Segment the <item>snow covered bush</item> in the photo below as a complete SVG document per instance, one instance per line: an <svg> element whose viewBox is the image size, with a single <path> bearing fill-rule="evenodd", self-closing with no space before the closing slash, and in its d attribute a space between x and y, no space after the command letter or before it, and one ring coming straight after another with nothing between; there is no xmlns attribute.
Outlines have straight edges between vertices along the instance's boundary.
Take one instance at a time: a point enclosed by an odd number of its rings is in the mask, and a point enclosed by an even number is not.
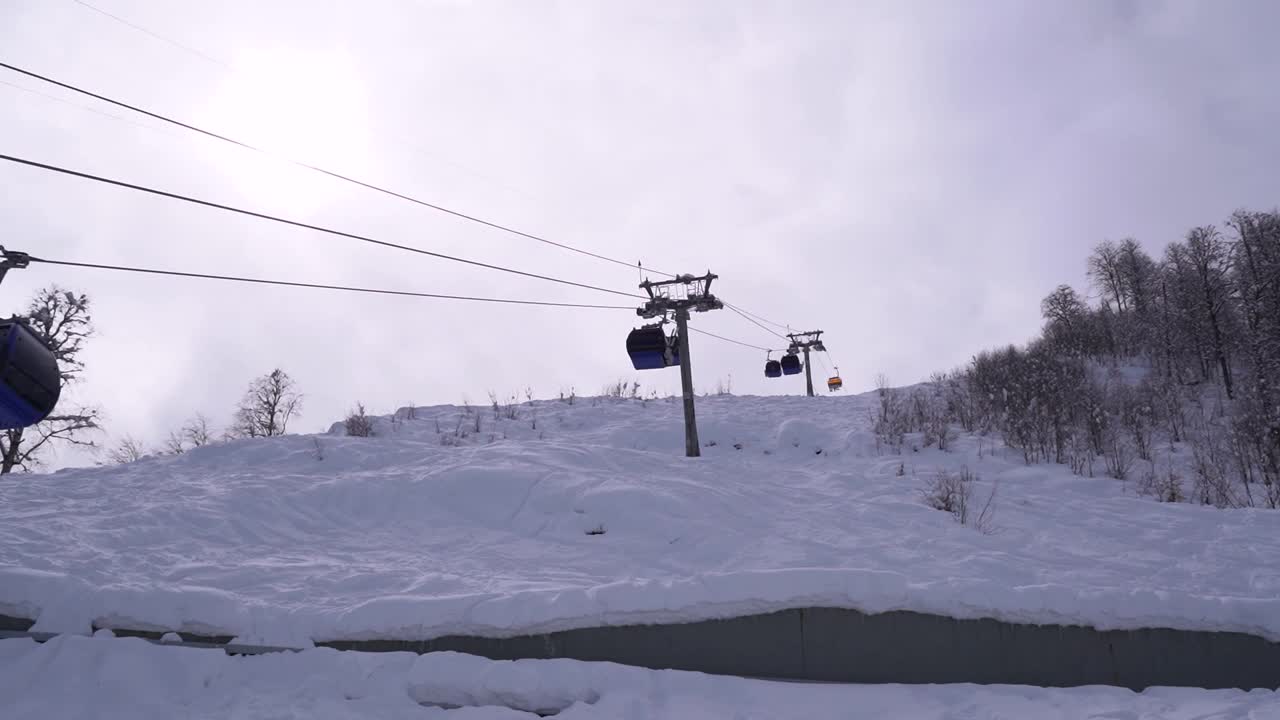
<svg viewBox="0 0 1280 720"><path fill-rule="evenodd" d="M1186 498L1182 488L1181 478L1177 472L1171 468L1167 468L1162 471L1157 469L1156 465L1153 463L1148 466L1147 472L1139 479L1138 488L1140 493L1154 498L1162 502L1176 503L1185 501Z"/></svg>
<svg viewBox="0 0 1280 720"><path fill-rule="evenodd" d="M935 509L950 513L963 525L967 521L972 490L968 480L972 480L970 472L966 469L957 475L947 471L940 471L928 482L922 491L926 504Z"/></svg>
<svg viewBox="0 0 1280 720"><path fill-rule="evenodd" d="M367 415L364 407L362 403L357 403L356 409L349 413L344 422L345 431L347 436L356 437L369 437L373 435L373 427L371 419Z"/></svg>
<svg viewBox="0 0 1280 720"><path fill-rule="evenodd" d="M994 518L997 489L994 484L981 508L975 508L973 494L973 485L979 478L966 465L957 472L940 471L921 489L926 504L935 509L950 513L959 524L972 527L985 535L995 533Z"/></svg>
<svg viewBox="0 0 1280 720"><path fill-rule="evenodd" d="M1108 426L1104 434L1104 461L1108 476L1122 481L1127 479L1135 459L1133 448L1128 439L1119 428L1113 424Z"/></svg>
<svg viewBox="0 0 1280 720"><path fill-rule="evenodd" d="M948 401L944 374L935 374L928 384L919 390L921 401L921 428L924 434L924 445L936 445L939 450L947 451L954 434L951 427L952 413Z"/></svg>
<svg viewBox="0 0 1280 720"><path fill-rule="evenodd" d="M876 378L878 398L878 413L874 419L873 428L877 441L877 447L882 443L887 443L895 453L900 454L906 434L910 431L910 409L900 390L890 387L888 378L882 374Z"/></svg>

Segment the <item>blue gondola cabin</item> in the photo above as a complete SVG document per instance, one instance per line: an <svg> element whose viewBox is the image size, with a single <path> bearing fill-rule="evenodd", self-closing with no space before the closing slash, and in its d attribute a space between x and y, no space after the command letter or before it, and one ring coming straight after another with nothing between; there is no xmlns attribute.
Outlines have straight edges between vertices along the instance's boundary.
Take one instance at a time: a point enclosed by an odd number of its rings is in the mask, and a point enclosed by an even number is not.
<svg viewBox="0 0 1280 720"><path fill-rule="evenodd" d="M56 358L48 346L23 321L11 319L0 322L0 429L14 429L33 425L45 419L55 407L60 394L61 377Z"/></svg>

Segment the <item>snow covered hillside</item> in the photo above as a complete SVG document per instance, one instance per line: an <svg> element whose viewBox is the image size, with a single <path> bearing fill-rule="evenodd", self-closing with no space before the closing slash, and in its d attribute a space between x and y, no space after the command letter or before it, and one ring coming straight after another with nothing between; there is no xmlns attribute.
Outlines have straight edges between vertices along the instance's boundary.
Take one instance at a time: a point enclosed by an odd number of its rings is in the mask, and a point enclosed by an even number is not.
<svg viewBox="0 0 1280 720"><path fill-rule="evenodd" d="M140 640L61 637L41 646L27 639L0 641L0 687L6 720L91 717L168 720L175 718L306 718L310 720L404 719L533 720L540 713L567 720L603 719L658 720L905 718L924 720L1143 718L1149 720L1264 720L1280 713L1280 696L1276 692L1155 688L1140 693L1109 687L1050 689L998 685L868 686L771 682L563 660L492 661L453 653L346 653L325 649L251 657L229 657L220 651L155 646Z"/></svg>
<svg viewBox="0 0 1280 720"><path fill-rule="evenodd" d="M874 395L848 397L710 397L698 399L703 458L684 459L680 406L675 400L587 399L493 408L431 407L375 420L375 437L343 437L340 424L328 435L240 441L125 465L0 478L0 612L37 619L37 630L88 632L90 624L231 634L246 642L306 646L312 640L389 638L422 639L453 633L502 635L609 624L695 620L806 606L915 610L966 618L1091 625L1103 629L1149 627L1235 630L1280 640L1280 513L1155 503L1115 480L1073 477L1063 466L1023 466L1021 454L991 447L991 440L963 436L950 452L880 450L870 429ZM963 467L978 473L973 497L983 503L998 483L990 532L982 533L923 503L921 489L937 470Z"/></svg>

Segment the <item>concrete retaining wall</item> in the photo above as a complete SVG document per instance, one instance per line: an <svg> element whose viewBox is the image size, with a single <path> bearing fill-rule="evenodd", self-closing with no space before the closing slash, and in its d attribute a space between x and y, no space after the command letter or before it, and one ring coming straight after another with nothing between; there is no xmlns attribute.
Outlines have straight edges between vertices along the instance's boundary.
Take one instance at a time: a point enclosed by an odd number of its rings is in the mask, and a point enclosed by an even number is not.
<svg viewBox="0 0 1280 720"><path fill-rule="evenodd" d="M1139 690L1149 686L1186 686L1208 688L1280 688L1280 644L1247 634L1156 629L1105 631L1079 626L1013 624L991 620L966 620L902 611L870 615L845 609L805 608L729 619L681 624L599 627L506 638L449 636L428 640L321 641L317 645L345 650L430 652L451 650L497 659L564 658L765 678L868 683L992 683L1048 686L1113 685ZM30 628L30 620L0 617L0 629L19 630ZM185 640L202 643L230 640L183 634ZM158 638L161 633L121 631L116 633Z"/></svg>

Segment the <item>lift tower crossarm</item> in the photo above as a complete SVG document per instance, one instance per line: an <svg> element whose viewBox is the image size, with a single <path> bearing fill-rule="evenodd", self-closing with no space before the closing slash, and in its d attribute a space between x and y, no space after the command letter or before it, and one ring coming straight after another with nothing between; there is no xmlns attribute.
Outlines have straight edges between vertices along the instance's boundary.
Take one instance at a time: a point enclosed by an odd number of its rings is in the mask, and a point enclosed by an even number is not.
<svg viewBox="0 0 1280 720"><path fill-rule="evenodd" d="M681 310L701 312L723 308L723 303L710 293L711 282L719 277L709 272L701 277L683 273L672 280L656 281L644 280L639 287L647 292L650 299L643 307L637 309L637 314L646 318L656 317Z"/></svg>
<svg viewBox="0 0 1280 720"><path fill-rule="evenodd" d="M639 287L647 292L650 300L637 310L637 315L648 319L672 314L676 320L680 361L687 457L700 457L700 445L697 431L687 325L690 311L699 312L721 309L724 304L710 293L711 282L719 277L709 271L704 275L681 274L670 280L641 282Z"/></svg>
<svg viewBox="0 0 1280 720"><path fill-rule="evenodd" d="M29 253L8 250L0 245L0 282L2 282L5 276L10 269L23 269L29 266L31 259Z"/></svg>

